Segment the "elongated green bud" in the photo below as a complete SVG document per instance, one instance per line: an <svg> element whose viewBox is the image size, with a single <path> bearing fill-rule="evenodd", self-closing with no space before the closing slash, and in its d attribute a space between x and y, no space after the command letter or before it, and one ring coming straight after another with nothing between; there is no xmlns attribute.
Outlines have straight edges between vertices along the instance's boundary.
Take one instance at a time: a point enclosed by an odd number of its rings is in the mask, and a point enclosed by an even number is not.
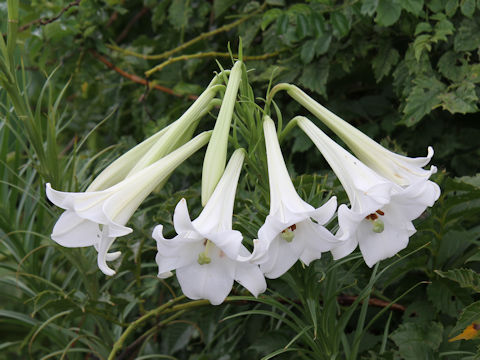
<svg viewBox="0 0 480 360"><path fill-rule="evenodd" d="M234 107L242 74L242 61L237 61L231 70L225 94L211 138L207 148L203 164L202 181L202 204L205 205L213 192L224 171L226 162L228 139Z"/></svg>

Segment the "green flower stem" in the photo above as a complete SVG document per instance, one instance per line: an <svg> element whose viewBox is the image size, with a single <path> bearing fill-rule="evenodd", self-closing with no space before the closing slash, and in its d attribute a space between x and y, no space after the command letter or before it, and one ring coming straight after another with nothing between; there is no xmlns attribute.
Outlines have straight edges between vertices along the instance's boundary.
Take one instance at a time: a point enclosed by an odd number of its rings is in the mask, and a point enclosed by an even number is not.
<svg viewBox="0 0 480 360"><path fill-rule="evenodd" d="M159 315L166 309L170 307L177 302L182 301L180 300L186 299L184 295L178 297L171 300L155 309L151 310L130 324L122 334L119 339L115 342L109 355L108 360L113 360L117 352L122 348L123 344L130 334L137 328L147 320L151 318Z"/></svg>

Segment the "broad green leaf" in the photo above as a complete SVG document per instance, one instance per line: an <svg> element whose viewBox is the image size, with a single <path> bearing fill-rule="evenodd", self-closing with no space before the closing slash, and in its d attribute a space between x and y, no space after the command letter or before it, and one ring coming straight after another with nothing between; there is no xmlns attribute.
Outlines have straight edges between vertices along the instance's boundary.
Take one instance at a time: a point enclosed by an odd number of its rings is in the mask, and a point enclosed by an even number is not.
<svg viewBox="0 0 480 360"><path fill-rule="evenodd" d="M325 31L325 20L322 14L314 12L313 11L310 15L310 21L312 25L315 36L321 36Z"/></svg>
<svg viewBox="0 0 480 360"><path fill-rule="evenodd" d="M362 3L361 10L361 14L371 16L374 14L377 8L379 0L363 0Z"/></svg>
<svg viewBox="0 0 480 360"><path fill-rule="evenodd" d="M454 38L454 50L458 52L461 51L469 51L477 49L480 47L480 27L479 23L475 20L469 19L464 19L458 29L456 34Z"/></svg>
<svg viewBox="0 0 480 360"><path fill-rule="evenodd" d="M434 28L434 33L431 39L435 43L439 41L447 41L447 36L453 34L455 29L454 25L448 19L444 18L437 22L437 23Z"/></svg>
<svg viewBox="0 0 480 360"><path fill-rule="evenodd" d="M217 19L219 17L232 6L239 1L237 0L214 0L213 5L214 14ZM172 0L175 1L177 0Z"/></svg>
<svg viewBox="0 0 480 360"><path fill-rule="evenodd" d="M406 100L406 105L403 111L404 113L404 120L407 126L412 126L421 120L426 114L430 113L432 109L439 105L441 101L437 96L442 93L446 87L445 85L434 77L421 76L421 77L417 79L415 84Z"/></svg>
<svg viewBox="0 0 480 360"><path fill-rule="evenodd" d="M326 84L328 79L329 69L328 59L322 59L320 62L312 63L306 66L303 70L301 77L299 78L299 82L304 86L320 94L325 95L326 93Z"/></svg>
<svg viewBox="0 0 480 360"><path fill-rule="evenodd" d="M282 34L282 35L286 33L288 28L289 22L289 17L288 15L284 13L277 18L277 34Z"/></svg>
<svg viewBox="0 0 480 360"><path fill-rule="evenodd" d="M332 39L332 35L328 33L324 33L316 38L315 43L315 51L316 55L322 55L327 53L331 43Z"/></svg>
<svg viewBox="0 0 480 360"><path fill-rule="evenodd" d="M330 14L331 18L330 18L334 33L337 37L341 38L347 35L350 29L350 22L344 14L340 11L337 11Z"/></svg>
<svg viewBox="0 0 480 360"><path fill-rule="evenodd" d="M305 38L310 32L309 26L307 18L304 13L298 13L296 17L297 22L296 27L296 33L299 40L301 40Z"/></svg>
<svg viewBox="0 0 480 360"><path fill-rule="evenodd" d="M184 28L188 25L189 19L192 14L192 9L189 5L187 0L173 0L168 10L168 17L169 21L174 28L178 30Z"/></svg>
<svg viewBox="0 0 480 360"><path fill-rule="evenodd" d="M399 59L399 54L397 50L387 45L383 45L380 49L378 53L372 61L372 65L377 83L380 82L382 78L389 75L391 70L394 65L396 65Z"/></svg>
<svg viewBox="0 0 480 360"><path fill-rule="evenodd" d="M476 3L475 5L475 0L461 0L461 2L460 6L462 14L470 18L472 17L475 11Z"/></svg>
<svg viewBox="0 0 480 360"><path fill-rule="evenodd" d="M436 270L435 272L442 277L456 282L463 288L468 288L480 293L480 274L471 269L459 268L461 269L453 269L448 271L444 271Z"/></svg>
<svg viewBox="0 0 480 360"><path fill-rule="evenodd" d="M434 354L442 342L443 328L442 324L435 322L428 323L405 323L399 326L399 328L390 335L392 339L398 347L402 359L407 360L432 359L435 358Z"/></svg>
<svg viewBox="0 0 480 360"><path fill-rule="evenodd" d="M426 22L421 22L416 25L416 26L414 34L416 36L421 33L426 32L430 33L432 31L432 27L430 23Z"/></svg>
<svg viewBox="0 0 480 360"><path fill-rule="evenodd" d="M448 111L453 114L458 113L464 114L478 111L477 102L478 104L478 97L476 91L476 85L470 82L464 81L457 86L455 90L445 93L440 94L438 98L441 100L441 105L443 109Z"/></svg>
<svg viewBox="0 0 480 360"><path fill-rule="evenodd" d="M424 0L402 0L401 3L402 7L407 11L417 16L421 13L424 4Z"/></svg>
<svg viewBox="0 0 480 360"><path fill-rule="evenodd" d="M313 59L315 54L315 40L308 40L302 45L300 54L300 58L303 63L306 64L310 63Z"/></svg>
<svg viewBox="0 0 480 360"><path fill-rule="evenodd" d="M264 30L274 21L283 13L280 9L276 8L272 9L270 9L263 14L261 25L261 29L262 31Z"/></svg>
<svg viewBox="0 0 480 360"><path fill-rule="evenodd" d="M442 55L438 62L437 66L440 73L448 79L455 82L459 82L463 80L467 75L468 70L468 66L464 65L457 66L457 62L462 62L463 58L453 51L448 51Z"/></svg>
<svg viewBox="0 0 480 360"><path fill-rule="evenodd" d="M431 35L425 34L416 37L414 41L413 46L414 51L416 60L419 61L421 56L424 51L430 52L431 50Z"/></svg>
<svg viewBox="0 0 480 360"><path fill-rule="evenodd" d="M402 7L399 0L379 0L377 8L377 14L374 20L379 24L383 26L390 26L397 22L400 16L402 9Z"/></svg>
<svg viewBox="0 0 480 360"><path fill-rule="evenodd" d="M460 0L448 0L445 6L445 12L448 17L452 17L456 13L458 6L458 1Z"/></svg>
<svg viewBox="0 0 480 360"><path fill-rule="evenodd" d="M427 296L429 300L433 305L432 310L437 310L434 312L440 312L450 316L455 317L462 308L464 306L471 302L470 292L464 289L461 289L457 284L441 279L437 279L427 286Z"/></svg>

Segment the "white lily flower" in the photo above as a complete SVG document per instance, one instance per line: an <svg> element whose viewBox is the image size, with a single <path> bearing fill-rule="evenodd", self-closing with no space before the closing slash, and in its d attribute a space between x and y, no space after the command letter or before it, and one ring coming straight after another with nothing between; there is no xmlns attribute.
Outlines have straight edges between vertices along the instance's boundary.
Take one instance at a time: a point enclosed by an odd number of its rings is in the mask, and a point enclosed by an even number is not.
<svg viewBox="0 0 480 360"><path fill-rule="evenodd" d="M156 256L156 260L159 267L159 277L164 278L170 276L172 270L176 270L176 275L184 294L191 299L208 299L214 306L222 303L232 288L234 279L256 296L266 290L266 283L263 275L258 266L250 263L237 261L239 255L246 256L251 255L242 244L242 234L238 231L232 229L232 222L233 208L236 189L244 157L244 149L238 149L232 156L224 173L202 212L196 220L191 221L185 199L179 202L174 213L174 226L178 235L172 239L165 239L162 232L164 227L160 225L155 227L152 236L157 242L158 252Z"/></svg>
<svg viewBox="0 0 480 360"><path fill-rule="evenodd" d="M334 215L336 208L336 197L333 197L322 206L316 209L301 199L294 187L287 170L281 151L273 121L270 117L266 116L263 123L267 154L270 194L270 212L266 219L265 224L259 229L258 240L254 241L254 252L250 261L260 264L260 268L268 278L277 278L285 273L299 258L307 265L312 261L321 257L321 253L329 251L340 243L324 226Z"/></svg>
<svg viewBox="0 0 480 360"><path fill-rule="evenodd" d="M433 204L431 194L428 190L429 184L425 181L420 181L404 188L383 177L368 167L332 140L309 120L300 116L295 118L299 126L312 140L330 165L345 189L350 201L350 209L344 204L340 205L338 212L339 232L335 235L345 243L331 251L335 259L341 258L352 252L358 244L367 265L371 267L379 261L394 255L408 245L408 240L416 231L411 221L421 215L425 208Z"/></svg>
<svg viewBox="0 0 480 360"><path fill-rule="evenodd" d="M412 158L397 154L387 149L321 105L296 86L288 84L280 84L278 89L286 89L288 94L312 113L338 135L359 159L366 165L384 177L401 186L408 186L423 181L427 183L421 185L431 198L429 207L440 197L440 187L435 183L428 180L431 175L437 172L437 168L433 166L428 170L422 168L429 163L434 153L432 146L428 147L428 152L426 157L422 157Z"/></svg>
<svg viewBox="0 0 480 360"><path fill-rule="evenodd" d="M122 236L131 233L132 229L125 225L141 203L161 181L167 177L181 163L209 141L211 131L199 135L187 143L156 162L133 175L128 177L112 186L100 191L81 192L77 193L71 192L63 192L52 189L50 184L46 185L47 197L56 205L66 210L57 221L51 235L52 239L61 245L67 247L78 247L95 246L98 252L97 262L100 269L107 275L112 275L116 272L107 266L106 261L117 259L120 253L107 254L109 249L116 237Z"/></svg>

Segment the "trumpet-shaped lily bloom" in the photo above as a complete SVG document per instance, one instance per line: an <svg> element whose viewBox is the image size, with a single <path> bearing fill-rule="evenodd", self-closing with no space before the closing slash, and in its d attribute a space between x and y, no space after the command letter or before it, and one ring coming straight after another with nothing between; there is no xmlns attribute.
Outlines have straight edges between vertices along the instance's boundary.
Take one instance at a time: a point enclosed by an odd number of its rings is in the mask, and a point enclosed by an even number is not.
<svg viewBox="0 0 480 360"><path fill-rule="evenodd" d="M429 170L423 169L429 162L433 156L434 152L432 147L428 147L428 152L426 157L422 157L412 158L397 154L385 148L363 133L318 103L296 86L288 84L280 84L279 88L285 88L290 96L304 106L339 136L358 158L366 165L378 173L382 176L403 187L416 184L422 181L426 181L426 183L420 185L427 194L431 197L431 205L437 200L440 194L440 187L435 183L428 180L431 175L437 172L436 166L431 166Z"/></svg>
<svg viewBox="0 0 480 360"><path fill-rule="evenodd" d="M259 229L258 240L254 241L255 247L250 261L260 264L260 268L268 278L276 278L282 275L299 259L307 265L312 261L321 257L321 253L329 251L340 243L324 226L334 215L336 208L336 198L332 197L327 203L317 209L301 199L294 187L287 170L278 141L274 123L267 115L263 122L266 146L270 191L270 212L266 219L265 224Z"/></svg>
<svg viewBox="0 0 480 360"><path fill-rule="evenodd" d="M379 261L392 256L407 246L409 237L416 231L411 221L419 216L427 206L433 205L434 200L428 190L429 184L425 181L420 181L404 188L380 175L368 167L328 137L310 121L303 117L297 117L299 126L313 141L330 165L345 189L350 201L350 209L344 204L340 205L338 212L339 231L336 235L344 244L332 250L335 260L350 254L358 244L367 265L371 267Z"/></svg>
<svg viewBox="0 0 480 360"><path fill-rule="evenodd" d="M133 175L128 177L112 186L100 191L81 192L77 193L69 192L63 192L52 189L50 184L46 185L47 197L56 205L66 210L57 221L51 235L52 239L61 245L67 247L78 247L95 246L98 252L97 262L100 269L107 275L112 275L116 272L107 266L106 261L118 258L119 252L108 254L108 251L116 237L122 236L131 233L133 229L124 226L141 203L161 181L167 177L175 168L192 154L207 143L210 136L210 131L199 135L186 144L156 162Z"/></svg>
<svg viewBox="0 0 480 360"><path fill-rule="evenodd" d="M208 299L214 306L222 303L232 288L234 280L238 282L256 296L266 290L266 283L263 275L258 266L250 263L237 261L238 255L247 256L251 253L242 245L242 234L238 231L232 229L232 217L236 188L244 157L244 151L240 148L232 156L223 175L200 215L197 219L191 222L185 198L179 202L174 213L174 226L178 235L172 239L165 239L163 235L163 225L156 225L152 236L157 242L158 252L156 258L159 268L159 278L165 278L170 276L172 270L176 270L176 275L184 294L191 299Z"/></svg>

